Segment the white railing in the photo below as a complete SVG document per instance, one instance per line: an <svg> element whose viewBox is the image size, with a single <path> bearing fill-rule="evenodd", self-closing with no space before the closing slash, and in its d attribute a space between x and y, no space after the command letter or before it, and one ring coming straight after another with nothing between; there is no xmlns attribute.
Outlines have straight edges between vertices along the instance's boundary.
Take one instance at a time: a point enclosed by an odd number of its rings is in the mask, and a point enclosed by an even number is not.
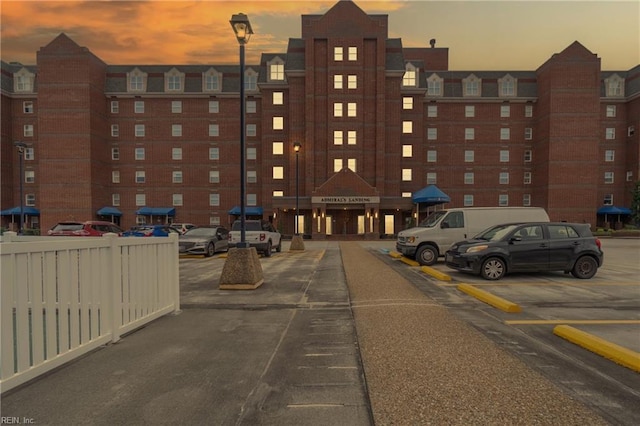
<svg viewBox="0 0 640 426"><path fill-rule="evenodd" d="M119 237L114 234L108 234L101 238L85 237L36 237L18 236L12 232L6 232L0 239L1 306L0 317L0 368L0 391L4 392L109 342L117 342L122 335L166 314L179 312L179 265L177 236L172 234L166 238Z"/></svg>

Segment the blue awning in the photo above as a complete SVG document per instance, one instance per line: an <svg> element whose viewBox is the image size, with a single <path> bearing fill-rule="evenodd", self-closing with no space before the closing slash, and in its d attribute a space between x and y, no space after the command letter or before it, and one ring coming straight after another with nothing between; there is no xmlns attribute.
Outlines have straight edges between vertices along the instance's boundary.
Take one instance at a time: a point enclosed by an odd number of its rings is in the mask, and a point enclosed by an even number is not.
<svg viewBox="0 0 640 426"><path fill-rule="evenodd" d="M8 209L0 211L0 215L3 216L7 216L20 215L20 207L18 206L10 209ZM35 208L27 206L23 206L23 213L24 215L35 216L39 216L40 214L39 210Z"/></svg>
<svg viewBox="0 0 640 426"><path fill-rule="evenodd" d="M446 203L450 202L450 197L439 189L436 185L431 185L416 192L412 195L412 199L413 203L425 203L431 205Z"/></svg>
<svg viewBox="0 0 640 426"><path fill-rule="evenodd" d="M608 214L629 215L633 212L629 209L624 207L610 206L603 206L597 210L597 214Z"/></svg>
<svg viewBox="0 0 640 426"><path fill-rule="evenodd" d="M163 207L156 208L150 207L143 207L136 211L136 215L155 216L175 216L175 208Z"/></svg>
<svg viewBox="0 0 640 426"><path fill-rule="evenodd" d="M106 216L122 216L122 212L118 209L114 207L108 206L102 208L97 211L97 215Z"/></svg>
<svg viewBox="0 0 640 426"><path fill-rule="evenodd" d="M261 207L245 207L245 215L250 216L262 216L263 212L263 208ZM227 212L231 215L240 215L241 213L241 209L239 206L235 206L230 210Z"/></svg>

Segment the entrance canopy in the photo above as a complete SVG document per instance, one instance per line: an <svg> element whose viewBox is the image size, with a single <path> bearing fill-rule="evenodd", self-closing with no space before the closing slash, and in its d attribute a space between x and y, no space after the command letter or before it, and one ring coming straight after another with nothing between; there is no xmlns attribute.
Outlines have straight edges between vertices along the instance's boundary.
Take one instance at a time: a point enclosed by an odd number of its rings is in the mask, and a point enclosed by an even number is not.
<svg viewBox="0 0 640 426"><path fill-rule="evenodd" d="M263 212L263 208L254 206L252 207L246 207L245 205L245 215L250 216L262 216ZM235 206L230 210L227 212L231 215L239 215L241 214L241 210L240 206Z"/></svg>
<svg viewBox="0 0 640 426"><path fill-rule="evenodd" d="M107 206L102 208L97 211L97 215L104 216L122 216L122 212L118 209L114 207Z"/></svg>
<svg viewBox="0 0 640 426"><path fill-rule="evenodd" d="M17 206L12 208L0 211L0 215L3 216L9 216L18 215L18 216L21 214L20 207L21 206ZM24 215L35 216L39 216L40 214L39 210L35 208L27 206L23 206L23 213Z"/></svg>
<svg viewBox="0 0 640 426"><path fill-rule="evenodd" d="M597 214L602 214L611 215L609 214L618 215L629 215L633 212L629 209L624 207L610 206L603 206L597 210Z"/></svg>
<svg viewBox="0 0 640 426"><path fill-rule="evenodd" d="M439 204L447 203L451 201L449 196L443 192L435 185L431 185L416 192L412 195L412 199L413 203L421 204L425 204L429 206Z"/></svg>
<svg viewBox="0 0 640 426"><path fill-rule="evenodd" d="M136 215L162 216L175 216L175 208L165 207L156 207L158 208L150 207L143 207L136 211Z"/></svg>

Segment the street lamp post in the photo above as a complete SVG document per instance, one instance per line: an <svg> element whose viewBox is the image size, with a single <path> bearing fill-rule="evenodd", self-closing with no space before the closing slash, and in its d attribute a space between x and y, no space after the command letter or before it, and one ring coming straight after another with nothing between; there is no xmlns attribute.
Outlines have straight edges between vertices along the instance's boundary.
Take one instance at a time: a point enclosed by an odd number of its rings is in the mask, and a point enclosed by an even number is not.
<svg viewBox="0 0 640 426"><path fill-rule="evenodd" d="M20 212L18 235L22 235L23 231L24 223L24 195L23 186L24 178L23 173L24 151L27 146L24 142L18 141L14 141L14 146L16 146L19 156L19 190L20 202L19 206Z"/></svg>
<svg viewBox="0 0 640 426"><path fill-rule="evenodd" d="M301 148L301 143L296 141L294 144L294 148L296 160L295 172L296 178L296 202L295 229L295 235L299 235L299 157L299 152Z"/></svg>
<svg viewBox="0 0 640 426"><path fill-rule="evenodd" d="M230 22L239 44L240 70L240 136L241 162L240 166L241 178L241 184L240 195L241 199L240 210L241 237L240 242L237 246L239 248L245 248L250 247L246 241L246 164L245 119L246 111L245 88L245 46L248 42L253 32L251 25L246 14L240 13L232 16Z"/></svg>

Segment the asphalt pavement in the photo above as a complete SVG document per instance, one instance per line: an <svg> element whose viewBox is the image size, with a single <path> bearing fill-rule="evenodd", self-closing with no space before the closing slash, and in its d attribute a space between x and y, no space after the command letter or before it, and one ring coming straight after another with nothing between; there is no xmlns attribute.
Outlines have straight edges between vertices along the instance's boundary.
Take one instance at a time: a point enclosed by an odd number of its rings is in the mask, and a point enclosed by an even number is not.
<svg viewBox="0 0 640 426"><path fill-rule="evenodd" d="M111 345L107 345L36 380L2 395L1 405L3 422L45 425L161 425L165 424L224 425L419 425L435 424L590 425L608 424L604 420L417 289L377 257L365 243L307 242L305 252L288 252L288 246L270 258L261 258L265 281L259 289L246 291L218 290L219 269L211 262L224 262L219 258L181 262L181 313L160 318Z"/></svg>

